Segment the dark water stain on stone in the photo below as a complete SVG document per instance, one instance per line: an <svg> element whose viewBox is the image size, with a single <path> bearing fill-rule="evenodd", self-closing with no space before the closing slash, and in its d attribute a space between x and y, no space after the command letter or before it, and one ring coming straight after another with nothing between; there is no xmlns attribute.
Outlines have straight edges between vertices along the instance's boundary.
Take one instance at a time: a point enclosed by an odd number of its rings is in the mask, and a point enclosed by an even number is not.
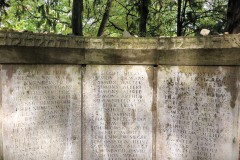
<svg viewBox="0 0 240 160"><path fill-rule="evenodd" d="M5 77L9 80L12 79L13 74L16 73L16 69L15 65L3 65L2 68L3 71L6 71L6 76L8 77Z"/></svg>
<svg viewBox="0 0 240 160"><path fill-rule="evenodd" d="M111 113L104 112L105 122L105 128L106 130L110 129L111 122L111 118L109 114Z"/></svg>
<svg viewBox="0 0 240 160"><path fill-rule="evenodd" d="M235 108L236 104L235 103L237 99L238 91L238 86L237 81L238 83L239 74L240 70L239 67L226 67L226 69L225 69L227 73L225 77L226 77L225 80L226 91L229 92L230 92L231 96L231 108Z"/></svg>

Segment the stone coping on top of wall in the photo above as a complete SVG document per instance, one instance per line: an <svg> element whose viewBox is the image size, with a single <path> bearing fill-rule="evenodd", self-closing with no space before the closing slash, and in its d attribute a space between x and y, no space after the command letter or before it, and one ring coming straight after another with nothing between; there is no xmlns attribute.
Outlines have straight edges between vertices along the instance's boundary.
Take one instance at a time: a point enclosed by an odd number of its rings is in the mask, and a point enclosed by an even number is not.
<svg viewBox="0 0 240 160"><path fill-rule="evenodd" d="M36 34L28 32L2 32L0 34L0 63L29 63L50 64L54 63L59 64L140 64L163 65L240 65L240 35L221 35L194 37L170 37L148 38L109 38L103 37L99 38L81 37L69 35L69 36L46 34Z"/></svg>
<svg viewBox="0 0 240 160"><path fill-rule="evenodd" d="M215 35L191 37L169 37L147 38L115 38L103 37L97 38L73 36L72 35L64 36L66 35L43 34L36 34L29 32L0 32L0 46L21 46L44 47L72 48L98 49L157 49L161 50L182 49L212 49L219 48L217 49L226 48L240 48L240 35L238 34Z"/></svg>

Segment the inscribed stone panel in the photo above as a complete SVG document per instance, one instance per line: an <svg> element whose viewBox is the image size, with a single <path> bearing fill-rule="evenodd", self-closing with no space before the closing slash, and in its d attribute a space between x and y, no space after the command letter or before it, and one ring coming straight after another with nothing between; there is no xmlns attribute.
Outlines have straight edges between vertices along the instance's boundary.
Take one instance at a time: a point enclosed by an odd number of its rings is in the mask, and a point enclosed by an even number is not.
<svg viewBox="0 0 240 160"><path fill-rule="evenodd" d="M182 67L172 66L174 67L160 66L158 72L158 91L157 114L158 118L157 129L157 159L166 160L233 160L238 158L238 139L237 132L238 126L239 86L239 67L194 67L188 66Z"/></svg>
<svg viewBox="0 0 240 160"><path fill-rule="evenodd" d="M84 77L84 103L83 107L84 129L84 134L83 138L85 149L83 152L83 159L90 160L109 160L107 159L124 160L128 159L135 160L152 160L152 114L151 110L152 108L153 90L152 86L153 80L153 67L147 66L102 66L100 65L96 66L87 66Z"/></svg>
<svg viewBox="0 0 240 160"><path fill-rule="evenodd" d="M2 70L3 100L3 138L4 159L9 160L61 160L79 160L81 157L81 76L80 67L76 66L56 65L4 65Z"/></svg>

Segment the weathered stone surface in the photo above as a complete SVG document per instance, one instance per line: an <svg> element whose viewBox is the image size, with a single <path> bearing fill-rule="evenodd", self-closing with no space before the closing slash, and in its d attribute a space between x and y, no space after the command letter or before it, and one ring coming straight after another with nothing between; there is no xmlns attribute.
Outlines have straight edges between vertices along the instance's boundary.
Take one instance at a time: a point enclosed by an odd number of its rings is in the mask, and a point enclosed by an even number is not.
<svg viewBox="0 0 240 160"><path fill-rule="evenodd" d="M98 65L100 66L88 65L84 75L84 94L83 117L84 121L83 138L83 144L84 148L83 153L83 159L90 160L101 160L112 159L123 160L127 159L148 160L152 160L152 115L153 91L152 83L153 79L153 67L147 66L106 66Z"/></svg>
<svg viewBox="0 0 240 160"><path fill-rule="evenodd" d="M75 36L68 36L48 34L41 34L10 32L0 32L0 63L33 63L50 64L54 63L61 64L133 64L170 65L240 65L240 35L222 35L194 37L171 37L149 38L91 38Z"/></svg>
<svg viewBox="0 0 240 160"><path fill-rule="evenodd" d="M158 117L157 128L157 159L166 160L197 160L201 159L208 160L233 160L238 159L238 109L240 103L239 84L239 67L193 67L189 66L183 67L177 67L160 66L158 73L158 92L157 113Z"/></svg>
<svg viewBox="0 0 240 160"><path fill-rule="evenodd" d="M73 36L68 36L49 34L35 34L27 32L20 33L18 32L0 32L0 45L21 46L47 47L74 48L97 49L109 49L107 48L114 49L161 49L165 50L168 49L199 49L203 48L207 49L212 48L240 48L240 35L236 34L207 36L205 37L171 37L149 38L92 38Z"/></svg>
<svg viewBox="0 0 240 160"><path fill-rule="evenodd" d="M217 66L222 65L240 65L240 53L239 49L234 48L228 49L216 49L211 48L213 49L187 49L163 50L159 51L159 55L158 62L157 64L162 65L172 65L176 66L187 65L205 65L203 66L213 65Z"/></svg>
<svg viewBox="0 0 240 160"><path fill-rule="evenodd" d="M2 90L3 113L3 143L4 159L9 160L22 160L26 159L43 160L79 160L81 157L81 74L79 66L53 65L4 65L2 68Z"/></svg>
<svg viewBox="0 0 240 160"><path fill-rule="evenodd" d="M117 50L107 49L109 50L97 50L91 49L86 52L85 59L86 64L156 64L158 59L158 55L156 51L157 50L148 50L144 49L140 50L131 50L127 49Z"/></svg>
<svg viewBox="0 0 240 160"><path fill-rule="evenodd" d="M85 53L83 49L79 49L71 48L73 49L55 48L49 48L39 47L41 48L33 47L22 47L10 46L12 47L6 46L1 46L0 49L0 63L5 63L3 64L10 63L17 63L32 64L36 63L45 64L68 64L66 63L75 64L80 64L85 63Z"/></svg>
<svg viewBox="0 0 240 160"><path fill-rule="evenodd" d="M3 142L2 144L3 140L2 134L0 136L0 160L3 160ZM0 97L0 125L1 127L2 125L2 116L3 118L2 113L2 97ZM2 78L0 73L0 96L2 96ZM1 74L2 65L0 65L0 72ZM2 133L2 126L1 128L0 126L0 133Z"/></svg>

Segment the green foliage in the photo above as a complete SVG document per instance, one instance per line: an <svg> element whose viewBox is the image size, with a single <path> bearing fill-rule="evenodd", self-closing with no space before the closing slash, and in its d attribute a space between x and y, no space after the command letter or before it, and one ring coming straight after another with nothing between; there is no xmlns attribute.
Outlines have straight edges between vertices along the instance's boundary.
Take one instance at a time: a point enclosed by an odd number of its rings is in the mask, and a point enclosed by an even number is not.
<svg viewBox="0 0 240 160"><path fill-rule="evenodd" d="M64 33L62 34L70 33L71 29L70 30L71 8L71 1L69 1L63 0L65 1L57 0L46 0L48 1L42 0L12 0L10 1L11 5L7 10L7 14L2 18L1 22L1 26L5 28L10 28L14 30L21 31L25 31L25 30L34 32L45 33L43 32L52 33Z"/></svg>
<svg viewBox="0 0 240 160"><path fill-rule="evenodd" d="M11 29L19 31L29 31L41 33L71 34L71 18L72 0L12 0L8 1L4 0L6 4L2 5L0 3L1 11L0 25L1 29ZM222 33L226 18L227 0L182 0L183 2L182 8L183 30L183 35L197 35L202 28L209 28L213 34ZM178 9L177 0L151 0L149 7L149 12L147 24L147 36L176 36L177 26L177 11ZM138 7L139 0L114 0L112 6L108 22L105 29L104 36L118 37L121 36L124 30L128 30L132 35L138 35L139 16ZM84 0L84 9L83 26L84 36L96 36L104 11L107 0Z"/></svg>

